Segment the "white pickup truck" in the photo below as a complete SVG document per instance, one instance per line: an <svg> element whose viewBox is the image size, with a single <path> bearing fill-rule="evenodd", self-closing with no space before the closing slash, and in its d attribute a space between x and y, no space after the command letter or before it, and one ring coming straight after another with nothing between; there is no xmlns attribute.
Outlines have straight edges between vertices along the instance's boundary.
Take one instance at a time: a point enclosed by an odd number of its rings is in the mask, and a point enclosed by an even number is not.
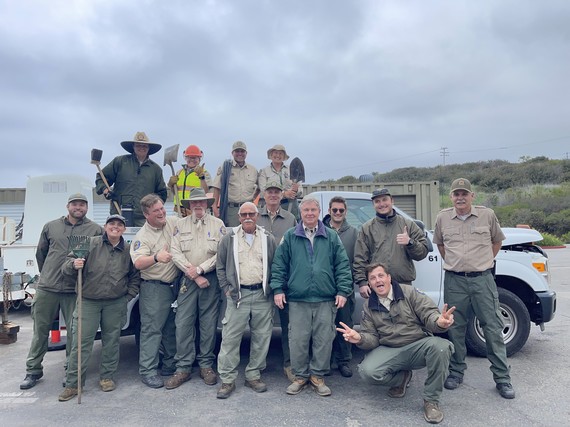
<svg viewBox="0 0 570 427"><path fill-rule="evenodd" d="M550 281L547 255L537 246L532 243L543 239L537 230L517 228L502 228L506 238L496 258L495 276L499 294L500 310L504 325L503 333L509 356L521 350L528 338L532 321L544 331L544 323L552 320L556 310L556 293L549 288ZM426 258L416 264L417 275L413 285L427 294L441 307L443 303L443 273L442 260L438 250L433 247L431 231L426 230L426 236L432 246ZM347 221L358 229L362 224L375 216L375 211L369 194L357 192L325 192L310 193L321 202L322 216L326 214L330 199L335 196L345 197L348 206ZM486 356L486 349L483 332L476 317L473 317L468 326L466 341L469 351L475 355ZM357 306L355 312L355 323L359 324L363 300L357 292ZM396 207L397 212L409 218L409 216Z"/></svg>

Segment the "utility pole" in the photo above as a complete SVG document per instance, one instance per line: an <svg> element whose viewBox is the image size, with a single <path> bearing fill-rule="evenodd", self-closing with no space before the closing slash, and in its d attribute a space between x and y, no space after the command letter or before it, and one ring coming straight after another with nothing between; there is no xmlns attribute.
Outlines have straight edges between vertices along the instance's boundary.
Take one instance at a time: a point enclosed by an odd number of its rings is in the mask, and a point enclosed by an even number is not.
<svg viewBox="0 0 570 427"><path fill-rule="evenodd" d="M448 148L447 147L443 147L441 148L441 152L440 154L443 158L443 165L445 168L446 161L446 157L449 156Z"/></svg>

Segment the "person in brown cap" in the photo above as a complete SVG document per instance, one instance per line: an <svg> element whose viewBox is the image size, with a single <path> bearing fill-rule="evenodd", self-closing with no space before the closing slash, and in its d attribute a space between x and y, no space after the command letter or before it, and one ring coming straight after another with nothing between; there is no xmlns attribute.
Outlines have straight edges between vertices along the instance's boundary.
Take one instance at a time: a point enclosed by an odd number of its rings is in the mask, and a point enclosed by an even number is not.
<svg viewBox="0 0 570 427"><path fill-rule="evenodd" d="M411 285L417 276L413 261L420 261L428 255L428 241L424 232L414 221L397 213L393 205L393 198L388 188L375 189L370 197L377 215L361 226L355 247L353 269L355 283L359 286L359 292L363 298L368 298L371 292L366 274L366 268L369 264L381 262L390 266L394 280L401 284Z"/></svg>
<svg viewBox="0 0 570 427"><path fill-rule="evenodd" d="M247 147L245 143L241 141L236 141L232 147L232 155L233 159L226 160L223 165L219 167L213 185L215 200L213 206L214 215L222 220L227 227L234 227L240 225L238 214L239 208L244 202L251 202L256 198L259 193L258 182L258 172L256 168L245 161L247 156Z"/></svg>
<svg viewBox="0 0 570 427"><path fill-rule="evenodd" d="M278 144L270 148L267 152L267 158L271 161L268 166L260 170L258 180L258 184L261 192L265 191L266 187L269 182L278 182L283 188L283 196L281 202L284 208L293 214L297 218L299 214L297 197L302 195L302 188L299 183L291 181L289 167L283 163L289 159L285 146Z"/></svg>
<svg viewBox="0 0 570 427"><path fill-rule="evenodd" d="M89 251L84 258L79 258L72 254L68 255L62 267L63 275L77 281L78 270L82 270L83 278L81 312L76 311L72 329L73 339L66 379L66 387L59 396L58 401L68 401L78 394L79 368L84 382L96 335L100 327L102 348L99 375L99 386L102 391L109 392L116 388L114 377L118 367L121 330L127 319L127 303L138 295L140 281L140 272L134 267L130 255L130 244L122 237L127 228L125 218L117 214L109 216L106 221L103 236L92 237L89 242ZM78 354L79 345L83 356L79 367ZM78 317L81 313L81 334L80 336Z"/></svg>
<svg viewBox="0 0 570 427"><path fill-rule="evenodd" d="M444 302L456 306L455 322L449 330L448 334L455 347L455 352L450 360L449 375L444 384L445 388L451 390L458 388L463 381L464 372L467 367L465 362L466 350L465 338L466 328L473 312L479 319L484 332L488 358L491 363L491 369L498 393L505 399L515 399L515 392L511 384L510 371L502 332L503 328L494 273L495 257L500 250L505 237L493 210L482 206L473 206L474 195L469 179L459 178L451 183L450 197L454 207L444 209L437 215L433 240L437 246L444 262Z"/></svg>
<svg viewBox="0 0 570 427"><path fill-rule="evenodd" d="M181 201L189 198L191 190L195 188L200 188L207 194L212 183L210 173L205 169L205 165L200 163L204 154L200 148L196 145L189 145L184 151L184 157L186 164L182 165L182 169L177 174L172 176L169 180L168 185L171 188L175 186L178 190L178 206L175 206L175 211L179 211L183 218L190 214L182 204Z"/></svg>
<svg viewBox="0 0 570 427"><path fill-rule="evenodd" d="M60 309L67 325L72 325L72 317L76 302L75 280L63 276L61 268L69 252L69 245L68 236L72 235L95 236L101 235L103 231L101 227L86 217L88 209L88 198L83 194L77 193L69 196L67 206L68 214L45 224L40 235L36 253L36 259L40 274L33 303L33 334L30 348L26 361L26 376L19 388L24 390L32 388L43 375L42 361L48 349L48 343L49 335L53 321ZM68 360L71 349L72 340L70 336L66 344L66 361Z"/></svg>
<svg viewBox="0 0 570 427"><path fill-rule="evenodd" d="M96 176L96 194L102 194L110 201L110 214L120 213L127 219L127 226L141 227L145 224L145 218L140 205L140 201L145 195L153 193L158 195L165 203L167 196L167 190L161 167L148 157L161 149L161 144L152 143L144 132L137 132L132 140L121 142L121 146L130 154L115 157L102 171L112 189L108 189L99 173ZM116 201L124 212L118 212L112 201Z"/></svg>

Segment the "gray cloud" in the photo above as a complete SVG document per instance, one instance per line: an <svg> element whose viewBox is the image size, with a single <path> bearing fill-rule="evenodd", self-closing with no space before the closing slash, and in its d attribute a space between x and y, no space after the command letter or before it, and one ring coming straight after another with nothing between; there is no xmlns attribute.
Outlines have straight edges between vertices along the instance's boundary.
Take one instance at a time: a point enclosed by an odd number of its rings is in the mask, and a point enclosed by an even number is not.
<svg viewBox="0 0 570 427"><path fill-rule="evenodd" d="M494 2L446 1L270 1L84 1L0 1L0 143L0 187L24 187L27 175L69 172L92 177L96 169L88 163L91 148L104 149L103 163L124 152L118 143L141 129L163 146L197 144L204 150L206 165L213 172L230 153L231 143L240 138L249 144L248 160L260 168L267 164L266 149L273 144L284 143L291 155L303 158L310 182L408 166L431 166L441 163L440 147L448 147L448 163L499 158L514 161L525 154L562 158L569 150L568 60L570 4L561 0L544 5L530 0ZM153 157L162 165L162 151Z"/></svg>

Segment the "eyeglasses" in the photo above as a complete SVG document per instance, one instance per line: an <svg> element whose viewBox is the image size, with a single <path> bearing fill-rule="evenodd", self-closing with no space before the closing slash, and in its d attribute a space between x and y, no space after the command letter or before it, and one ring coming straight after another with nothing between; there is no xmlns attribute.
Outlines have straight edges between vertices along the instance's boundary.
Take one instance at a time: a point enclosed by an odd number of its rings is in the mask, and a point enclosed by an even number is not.
<svg viewBox="0 0 570 427"><path fill-rule="evenodd" d="M342 215L345 211L345 209L343 208L331 208L332 212L336 214L338 212L340 212Z"/></svg>
<svg viewBox="0 0 570 427"><path fill-rule="evenodd" d="M241 212L243 213L239 213L239 216L243 218L250 217L252 218L256 216L257 214L257 212Z"/></svg>

